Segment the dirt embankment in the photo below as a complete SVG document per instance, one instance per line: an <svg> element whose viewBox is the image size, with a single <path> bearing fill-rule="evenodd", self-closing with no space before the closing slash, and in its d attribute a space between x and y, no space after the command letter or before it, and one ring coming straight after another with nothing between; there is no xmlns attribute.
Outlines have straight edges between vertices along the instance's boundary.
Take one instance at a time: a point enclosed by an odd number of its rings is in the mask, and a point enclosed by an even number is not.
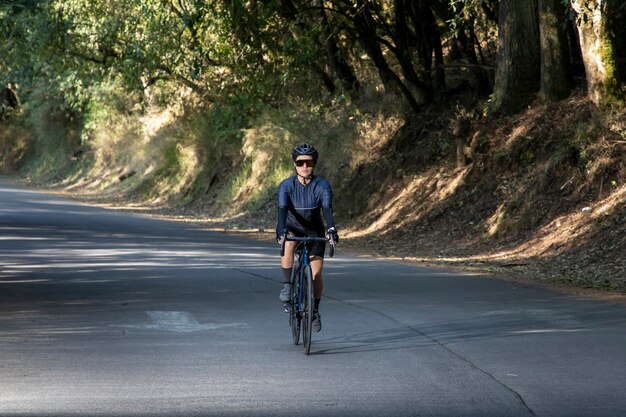
<svg viewBox="0 0 626 417"><path fill-rule="evenodd" d="M445 115L416 122L412 132L422 132L422 138L408 147L400 148L401 138L382 161L388 161L388 166L373 165L362 169L342 191L359 190L362 196L348 200L367 208L353 223L350 234L356 246L363 246L378 254L431 263L460 266L542 282L626 293L626 112L600 117L592 113L585 97L581 95L551 106L536 105L516 117L478 123L472 131L473 162L459 169L447 158L429 166L424 163L424 154L433 155L431 137L441 139L437 135L445 123ZM378 186L367 187L367 179L384 172L399 173L385 176ZM401 160L400 170L392 164Z"/></svg>
<svg viewBox="0 0 626 417"><path fill-rule="evenodd" d="M606 291L616 294L626 294L626 112L597 115L583 93L553 105L535 105L518 115L503 119L474 121L467 140L473 154L467 166L457 168L449 126L455 110L426 113L406 123L385 141L370 145L371 156L358 156L358 164L346 163L332 180L335 192L335 208L344 239L343 246L357 252L427 264L467 269L492 275L572 288ZM245 231L271 240L275 210L271 200L263 209L234 218L212 219L209 224L241 233Z"/></svg>
<svg viewBox="0 0 626 417"><path fill-rule="evenodd" d="M561 286L565 288L601 290L607 294L626 295L626 111L600 115L593 110L582 92L567 100L548 106L536 104L517 116L495 120L473 119L465 138L469 164L458 168L455 158L455 140L450 130L450 121L459 115L454 108L432 110L397 125L393 133L361 145L350 159L326 171L321 163L319 174L328 178L334 186L335 208L344 250L437 266L460 268L497 276ZM273 198L253 210L225 214L221 209L213 209L210 201L196 200L184 205L164 204L157 208L139 201L131 195L108 192L106 199L74 185L71 192L59 186L59 191L99 204L200 223L207 227L272 240L276 209Z"/></svg>

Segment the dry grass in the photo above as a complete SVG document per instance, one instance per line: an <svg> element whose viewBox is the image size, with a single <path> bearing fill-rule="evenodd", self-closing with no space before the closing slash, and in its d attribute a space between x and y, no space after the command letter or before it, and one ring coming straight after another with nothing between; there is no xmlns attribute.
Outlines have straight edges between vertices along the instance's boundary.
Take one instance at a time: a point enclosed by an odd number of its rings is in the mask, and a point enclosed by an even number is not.
<svg viewBox="0 0 626 417"><path fill-rule="evenodd" d="M472 164L456 169L454 138L448 128L456 108L431 109L409 121L396 114L360 113L339 105L315 114L305 114L299 106L261 115L237 137L219 137L222 128L177 115L153 114L142 119L134 119L99 131L96 162L85 178L62 184L71 192L121 207L202 223L208 228L246 231L264 239L271 239L271 233L258 231L273 229L275 220L275 188L280 181L291 174L289 148L296 143L311 141L322 151L318 173L331 181L335 191L335 207L344 247L365 253L436 265L457 266L499 276L626 293L626 118L626 112L601 115L591 111L583 93L551 106L535 105L520 115L498 120L482 120L471 130ZM122 182L119 175L132 169L138 174Z"/></svg>

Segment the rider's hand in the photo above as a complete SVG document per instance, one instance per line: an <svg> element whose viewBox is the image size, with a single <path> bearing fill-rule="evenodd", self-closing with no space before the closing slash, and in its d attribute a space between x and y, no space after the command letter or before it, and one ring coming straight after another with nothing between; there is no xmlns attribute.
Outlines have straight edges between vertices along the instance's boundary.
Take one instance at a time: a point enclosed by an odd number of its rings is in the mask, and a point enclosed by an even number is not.
<svg viewBox="0 0 626 417"><path fill-rule="evenodd" d="M326 236L328 240L331 240L335 242L336 243L338 243L339 239L339 237L335 228L333 227L332 227L328 229L327 232Z"/></svg>
<svg viewBox="0 0 626 417"><path fill-rule="evenodd" d="M287 234L287 232L285 229L282 233L276 236L276 241L277 239L278 244L282 246L283 243Z"/></svg>

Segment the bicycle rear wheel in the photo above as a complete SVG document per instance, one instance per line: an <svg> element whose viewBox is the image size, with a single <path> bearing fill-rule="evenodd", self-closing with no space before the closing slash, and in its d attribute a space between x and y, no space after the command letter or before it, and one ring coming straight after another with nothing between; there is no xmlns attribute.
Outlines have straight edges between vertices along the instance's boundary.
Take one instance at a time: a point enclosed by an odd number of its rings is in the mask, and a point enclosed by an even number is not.
<svg viewBox="0 0 626 417"><path fill-rule="evenodd" d="M303 321L302 328L304 349L306 356L310 353L312 329L312 324L314 304L313 293L312 271L310 266L306 265L303 271L304 275L302 280L303 284L303 303L302 308L303 314L302 321Z"/></svg>
<svg viewBox="0 0 626 417"><path fill-rule="evenodd" d="M299 284L300 280L298 278L300 268L295 264L292 271L291 280L291 300L289 318L289 322L292 332L293 345L298 345L299 343L301 324L301 317L299 312L300 306L298 297L299 291Z"/></svg>

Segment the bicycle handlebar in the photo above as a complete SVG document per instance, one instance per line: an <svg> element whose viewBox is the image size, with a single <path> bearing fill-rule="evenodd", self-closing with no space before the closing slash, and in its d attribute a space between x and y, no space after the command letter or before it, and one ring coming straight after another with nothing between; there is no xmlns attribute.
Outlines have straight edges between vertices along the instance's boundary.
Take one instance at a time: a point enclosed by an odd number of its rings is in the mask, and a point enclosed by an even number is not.
<svg viewBox="0 0 626 417"><path fill-rule="evenodd" d="M332 239L328 239L324 237L313 236L297 237L292 237L285 235L281 245L281 249L280 253L281 257L284 256L285 242L288 241L304 242L305 244L311 242L324 242L328 241L330 244L329 257L333 257L336 245L336 242Z"/></svg>

